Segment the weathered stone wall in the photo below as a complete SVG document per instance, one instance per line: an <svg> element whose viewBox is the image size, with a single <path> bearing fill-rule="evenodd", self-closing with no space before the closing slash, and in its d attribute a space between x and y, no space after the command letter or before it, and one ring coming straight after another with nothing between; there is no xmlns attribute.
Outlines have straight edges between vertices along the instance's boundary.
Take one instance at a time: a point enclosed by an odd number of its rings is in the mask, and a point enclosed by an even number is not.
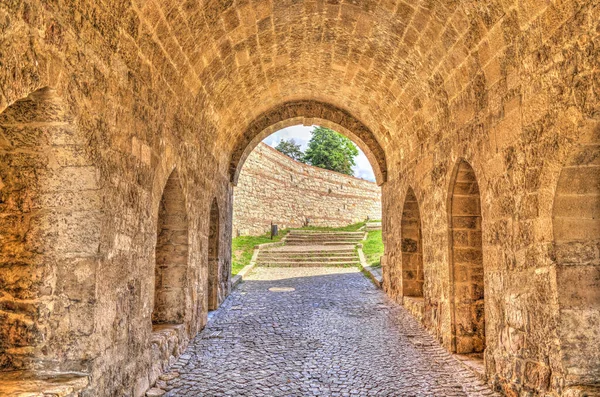
<svg viewBox="0 0 600 397"><path fill-rule="evenodd" d="M233 235L258 235L269 231L271 222L282 228L304 226L308 218L311 226L325 226L334 227L343 226L368 219L381 219L381 189L375 183L300 163L294 160L261 142L245 160L237 185L234 189Z"/></svg>
<svg viewBox="0 0 600 397"><path fill-rule="evenodd" d="M3 369L26 368L84 372L90 375L89 395L140 396L157 375L151 314L154 305L159 204L169 176L177 168L187 211L188 255L182 327L176 337L181 346L205 324L208 305L210 212L214 199L219 205L218 250L218 298L228 293L233 177L247 147L275 124L303 117L323 119L354 133L376 164L382 191L385 243L384 285L390 296L398 297L402 262L402 217L406 194L411 187L420 211L422 249L424 324L450 351L455 347L456 331L450 199L457 167L464 160L473 170L478 187L481 219L486 374L509 395L581 395L598 391L599 257L597 205L597 146L600 139L600 7L597 0L383 1L257 0L215 1L23 1L0 1L0 249L0 365ZM585 294L571 287L580 283Z"/></svg>
<svg viewBox="0 0 600 397"><path fill-rule="evenodd" d="M174 70L155 38L149 34L153 25L147 12L128 2L58 2L18 1L0 3L0 212L0 371L19 369L42 371L73 371L90 375L89 396L142 396L164 366L156 360L164 360L180 349L205 325L208 305L208 242L210 205L215 198L225 210L220 213L219 244L221 297L227 295L229 286L231 230L222 226L231 223L231 190L227 176L228 155L215 147L210 137L216 130L213 123L192 108L205 109L205 99L195 95L180 71ZM185 294L174 300L183 306L174 321L183 324L168 346L157 346L166 341L153 331L152 317L156 288L162 285L156 277L159 206L168 178L176 168L187 215L187 271L183 283Z"/></svg>
<svg viewBox="0 0 600 397"><path fill-rule="evenodd" d="M461 346L456 339L469 333L481 339L480 323L485 322L485 358L486 372L491 382L502 387L508 395L597 395L599 388L598 334L599 312L591 306L600 307L597 249L584 248L596 244L598 219L570 223L570 227L582 230L576 248L580 271L564 272L558 266L552 215L561 169L574 161L581 146L595 146L600 136L600 94L598 90L600 11L597 2L567 2L552 5L525 1L522 6L489 8L460 29L456 24L441 31L440 40L473 49L458 55L460 61L441 62L438 72L429 78L428 93L415 95L405 109L405 124L395 132L413 147L398 158L399 168L389 173L383 192L383 224L386 247L384 275L385 290L401 302L401 283L398 278L402 270L401 224L402 204L407 191L413 189L420 207L423 241L425 326L450 350L457 351ZM470 235L452 236L452 192L456 170L464 160L473 168L481 205L482 274L468 274L482 280L483 291L480 283L456 278L456 257L461 254L452 248L455 237L467 237L461 242L472 246L478 225L469 225ZM469 295L471 301L483 297L484 318L476 311L458 313L456 300ZM559 309L570 284L592 292L572 296L577 308ZM472 256L460 258L472 268L480 258L471 250ZM572 214L591 208L572 203ZM587 204L598 208L600 200L588 198ZM580 177L569 181L584 190Z"/></svg>

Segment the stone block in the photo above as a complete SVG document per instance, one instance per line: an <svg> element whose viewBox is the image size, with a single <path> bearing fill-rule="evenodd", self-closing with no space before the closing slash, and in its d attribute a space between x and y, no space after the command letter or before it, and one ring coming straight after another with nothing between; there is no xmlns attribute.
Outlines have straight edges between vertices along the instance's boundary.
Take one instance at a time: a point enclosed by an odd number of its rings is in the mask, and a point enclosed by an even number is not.
<svg viewBox="0 0 600 397"><path fill-rule="evenodd" d="M588 265L560 266L556 266L556 281L559 286L558 291L559 306L563 309L592 309L600 307L600 265Z"/></svg>

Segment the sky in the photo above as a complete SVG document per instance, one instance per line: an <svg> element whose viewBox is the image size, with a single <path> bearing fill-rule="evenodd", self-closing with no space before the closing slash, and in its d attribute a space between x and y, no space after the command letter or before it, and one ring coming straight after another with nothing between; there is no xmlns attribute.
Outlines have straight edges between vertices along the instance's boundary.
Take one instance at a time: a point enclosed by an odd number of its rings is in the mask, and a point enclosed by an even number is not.
<svg viewBox="0 0 600 397"><path fill-rule="evenodd" d="M308 126L298 125L285 128L278 131L267 137L263 142L273 147L274 147L283 139L288 140L293 138L297 144L300 144L302 151L306 150L309 141L311 137L311 132L314 126ZM375 182L373 170L367 158L360 148L357 147L360 154L355 159L356 166L353 169L356 177Z"/></svg>

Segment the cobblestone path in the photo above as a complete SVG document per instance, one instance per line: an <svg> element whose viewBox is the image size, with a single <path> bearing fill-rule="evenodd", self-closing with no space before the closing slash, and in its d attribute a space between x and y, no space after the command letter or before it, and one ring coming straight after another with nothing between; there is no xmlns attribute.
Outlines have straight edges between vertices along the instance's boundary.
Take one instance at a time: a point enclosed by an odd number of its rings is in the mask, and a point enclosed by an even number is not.
<svg viewBox="0 0 600 397"><path fill-rule="evenodd" d="M181 375L167 383L167 396L452 396L493 395L490 389L459 364L422 330L403 308L391 302L355 268L263 268L259 267L225 302L171 370ZM270 291L269 288L283 288L283 291Z"/></svg>

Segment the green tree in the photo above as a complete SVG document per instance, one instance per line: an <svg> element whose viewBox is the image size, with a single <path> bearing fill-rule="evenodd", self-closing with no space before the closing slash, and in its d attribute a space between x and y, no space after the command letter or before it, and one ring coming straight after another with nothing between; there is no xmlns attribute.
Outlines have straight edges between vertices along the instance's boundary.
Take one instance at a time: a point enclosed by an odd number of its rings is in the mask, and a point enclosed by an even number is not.
<svg viewBox="0 0 600 397"><path fill-rule="evenodd" d="M305 152L303 160L308 164L349 175L353 175L353 170L352 168L355 164L355 158L358 154L358 150L351 140L340 134L328 128L318 126L311 131L312 136L308 144L308 148Z"/></svg>
<svg viewBox="0 0 600 397"><path fill-rule="evenodd" d="M275 148L275 149L297 161L302 161L304 154L301 149L300 144L297 144L294 139L286 140L281 139Z"/></svg>

